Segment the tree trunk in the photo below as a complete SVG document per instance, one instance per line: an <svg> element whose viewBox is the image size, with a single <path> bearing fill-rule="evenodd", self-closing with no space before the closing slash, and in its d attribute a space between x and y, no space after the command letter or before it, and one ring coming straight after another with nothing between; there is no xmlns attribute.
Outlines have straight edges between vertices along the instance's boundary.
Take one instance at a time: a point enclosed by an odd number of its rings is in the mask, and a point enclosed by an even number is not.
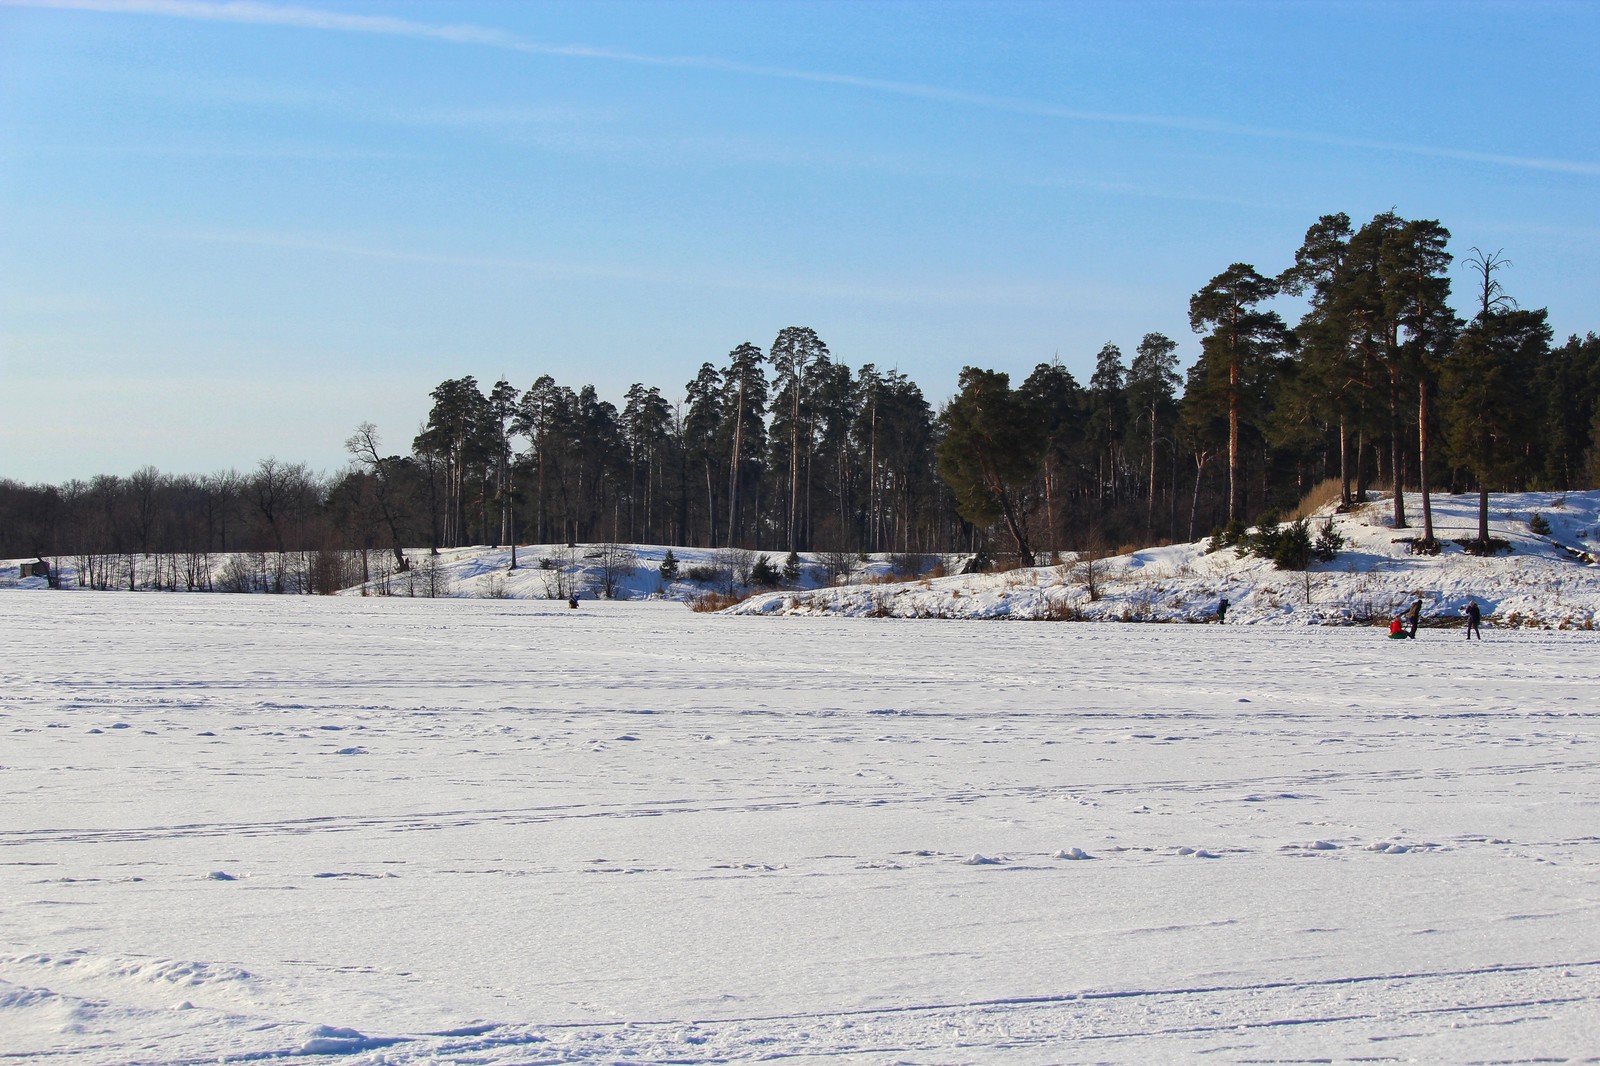
<svg viewBox="0 0 1600 1066"><path fill-rule="evenodd" d="M1239 494L1242 487L1239 476L1239 424L1238 369L1236 362L1230 365L1229 374L1228 417L1229 422L1228 437L1229 464L1227 517L1230 524L1237 519L1242 520L1240 513L1243 509L1239 504Z"/></svg>
<svg viewBox="0 0 1600 1066"><path fill-rule="evenodd" d="M742 446L742 434L744 391L744 382L741 378L735 417L731 461L729 515L728 522L724 535L727 547L732 547L735 534L740 461Z"/></svg>
<svg viewBox="0 0 1600 1066"><path fill-rule="evenodd" d="M1355 450L1355 479L1354 502L1363 503L1368 500L1367 479L1365 460L1366 436L1364 429L1358 433Z"/></svg>
<svg viewBox="0 0 1600 1066"><path fill-rule="evenodd" d="M877 402L874 394L869 422L869 453L868 458L869 518L870 530L868 542L871 551L881 551L882 535L879 493L880 489L877 456Z"/></svg>
<svg viewBox="0 0 1600 1066"><path fill-rule="evenodd" d="M1172 442L1169 449L1172 464L1168 495L1169 503L1169 528L1167 538L1169 542L1176 539L1176 495L1178 471L1178 463L1176 442Z"/></svg>
<svg viewBox="0 0 1600 1066"><path fill-rule="evenodd" d="M1048 541L1047 550L1053 553L1060 549L1060 538L1056 520L1056 514L1053 501L1053 487L1054 483L1052 462L1050 457L1047 453L1043 466L1043 477L1045 493L1046 521L1046 527L1048 534Z"/></svg>
<svg viewBox="0 0 1600 1066"><path fill-rule="evenodd" d="M1419 380L1418 436L1419 448L1419 489L1423 519L1423 545L1431 550L1435 542L1432 517L1428 465L1429 431L1428 409L1429 403L1428 382L1423 375Z"/></svg>
<svg viewBox="0 0 1600 1066"><path fill-rule="evenodd" d="M1341 417L1339 425L1339 459L1341 490L1341 506L1344 510L1348 510L1352 504L1351 483L1351 477L1348 462L1348 452L1347 429L1345 420Z"/></svg>
<svg viewBox="0 0 1600 1066"><path fill-rule="evenodd" d="M1146 538L1150 539L1153 535L1153 512L1156 493L1157 476L1156 472L1157 448L1156 405L1152 403L1150 411L1150 440L1149 479L1147 509L1147 523Z"/></svg>
<svg viewBox="0 0 1600 1066"><path fill-rule="evenodd" d="M793 400L791 417L790 482L790 493L787 536L789 550L796 551L797 517L797 510L799 491L799 421L800 417L799 402L799 377L797 372L793 384Z"/></svg>
<svg viewBox="0 0 1600 1066"><path fill-rule="evenodd" d="M1402 435L1400 429L1399 373L1397 369L1390 371L1390 424L1391 458L1390 466L1393 497L1393 526L1397 529L1408 528L1404 507Z"/></svg>
<svg viewBox="0 0 1600 1066"><path fill-rule="evenodd" d="M712 466L709 457L705 465L707 496L707 535L706 546L715 548L717 541L715 523L716 511L712 473Z"/></svg>

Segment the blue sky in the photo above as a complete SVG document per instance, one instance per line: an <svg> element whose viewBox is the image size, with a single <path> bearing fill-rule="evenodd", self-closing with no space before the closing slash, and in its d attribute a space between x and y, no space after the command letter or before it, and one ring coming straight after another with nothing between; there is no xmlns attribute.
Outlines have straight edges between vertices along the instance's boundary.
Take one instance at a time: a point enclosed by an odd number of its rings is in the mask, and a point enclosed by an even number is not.
<svg viewBox="0 0 1600 1066"><path fill-rule="evenodd" d="M1023 374L1057 356L1084 381L1102 343L1131 350L1152 329L1174 336L1187 363L1199 348L1186 322L1189 295L1234 260L1280 271L1317 215L1344 210L1358 223L1387 208L1449 226L1458 258L1474 245L1512 260L1504 283L1524 306L1548 306L1558 337L1600 329L1600 86L1595 75L1600 6L1586 3L623 3L0 0L0 359L9 396L0 425L0 476L49 482L152 465L177 473L251 467L267 455L337 470L345 436L371 419L394 451L407 448L438 381L467 374L526 387L542 372L615 400L637 380L676 400L701 363L794 324L814 326L841 362L900 368L940 403L966 363Z"/></svg>

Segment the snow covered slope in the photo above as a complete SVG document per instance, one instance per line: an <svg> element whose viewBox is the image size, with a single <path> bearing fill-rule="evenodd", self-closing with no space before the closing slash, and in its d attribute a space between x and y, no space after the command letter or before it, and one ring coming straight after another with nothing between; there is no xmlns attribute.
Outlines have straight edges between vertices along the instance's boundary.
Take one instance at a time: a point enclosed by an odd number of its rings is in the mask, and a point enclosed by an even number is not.
<svg viewBox="0 0 1600 1066"><path fill-rule="evenodd" d="M1205 542L1149 549L1088 564L1067 552L1058 564L997 574L894 580L912 560L881 554L864 558L840 553L801 553L799 579L779 591L759 594L731 609L733 613L935 618L1073 619L1119 621L1210 621L1221 597L1230 600L1230 624L1381 624L1420 596L1424 603L1424 624L1458 624L1468 599L1477 599L1491 627L1590 628L1600 605L1600 491L1576 493L1499 494L1491 498L1491 535L1510 543L1512 551L1492 558L1474 557L1454 541L1477 536L1476 495L1434 496L1436 536L1445 545L1438 556L1412 555L1407 542L1419 534L1418 499L1407 497L1412 528L1391 529L1386 498L1333 519L1347 546L1333 562L1315 563L1306 574L1279 571L1269 562L1230 550L1208 553ZM692 600L711 592L748 593L741 580L759 557L781 569L786 553L648 545L519 545L515 571L510 548L469 547L407 553L414 569L348 588L343 595L502 599L642 599ZM44 589L44 578L16 579L19 560L0 561L0 587ZM919 563L957 571L967 556L925 557ZM663 577L659 567L670 549L679 566L676 578ZM1528 526L1535 512L1550 525L1549 535L1535 534ZM217 573L227 570L234 556L215 555L207 563ZM62 559L68 587L75 584L71 559ZM369 561L375 569L389 561L385 553L373 552Z"/></svg>
<svg viewBox="0 0 1600 1066"><path fill-rule="evenodd" d="M1061 619L1204 622L1214 618L1219 599L1229 599L1228 624L1383 624L1419 597L1423 602L1423 625L1459 623L1468 600L1476 599L1490 625L1592 629L1600 611L1600 567L1593 563L1600 540L1600 492L1503 494L1491 498L1491 536L1508 541L1512 551L1490 558L1473 556L1455 541L1477 536L1477 496L1434 496L1435 531L1444 548L1437 556L1411 554L1409 540L1419 535L1416 497L1408 499L1413 528L1393 530L1387 499L1333 519L1346 547L1332 562L1317 562L1305 573L1279 571L1271 562L1228 549L1207 553L1205 542L1144 550L1091 563L1069 555L1058 565L1000 573L761 595L730 609L741 614L837 614L867 617ZM1528 528L1535 512L1549 524L1549 535L1537 535Z"/></svg>

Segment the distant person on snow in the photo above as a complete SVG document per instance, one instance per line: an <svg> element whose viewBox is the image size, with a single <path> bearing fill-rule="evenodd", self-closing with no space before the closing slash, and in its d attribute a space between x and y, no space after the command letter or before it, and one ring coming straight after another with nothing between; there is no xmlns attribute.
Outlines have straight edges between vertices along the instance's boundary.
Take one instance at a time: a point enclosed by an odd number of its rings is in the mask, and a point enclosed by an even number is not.
<svg viewBox="0 0 1600 1066"><path fill-rule="evenodd" d="M1388 634L1389 639L1408 639L1408 635L1406 631L1403 616L1396 616L1391 623Z"/></svg>
<svg viewBox="0 0 1600 1066"><path fill-rule="evenodd" d="M1482 640L1480 628L1481 612L1479 607L1473 598L1464 610L1467 621L1467 632L1466 639L1470 641L1473 635L1477 634L1479 640Z"/></svg>
<svg viewBox="0 0 1600 1066"><path fill-rule="evenodd" d="M1409 624L1409 631L1408 635L1411 639L1415 639L1418 625L1423 604L1421 598L1416 598L1406 614Z"/></svg>
<svg viewBox="0 0 1600 1066"><path fill-rule="evenodd" d="M1225 623L1225 616L1229 606L1229 601L1225 598L1221 598L1217 608L1216 619L1219 624Z"/></svg>
<svg viewBox="0 0 1600 1066"><path fill-rule="evenodd" d="M574 593L569 598L568 603L569 609L577 609L579 605L578 595Z"/></svg>

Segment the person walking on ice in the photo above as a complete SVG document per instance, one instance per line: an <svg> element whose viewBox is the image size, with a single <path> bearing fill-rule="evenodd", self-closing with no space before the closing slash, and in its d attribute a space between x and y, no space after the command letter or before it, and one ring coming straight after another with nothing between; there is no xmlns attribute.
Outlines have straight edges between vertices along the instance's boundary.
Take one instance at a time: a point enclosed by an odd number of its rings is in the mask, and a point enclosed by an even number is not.
<svg viewBox="0 0 1600 1066"><path fill-rule="evenodd" d="M1219 624L1224 624L1227 610L1229 606L1229 602L1227 598L1221 598L1217 608L1216 619Z"/></svg>
<svg viewBox="0 0 1600 1066"><path fill-rule="evenodd" d="M1406 616L1409 626L1408 636L1412 639L1416 639L1416 633L1423 604L1419 596L1414 601L1408 611Z"/></svg>
<svg viewBox="0 0 1600 1066"><path fill-rule="evenodd" d="M1470 641L1475 633L1481 642L1482 638L1480 628L1481 612L1479 607L1474 599L1469 599L1469 603L1465 609L1465 614L1467 622L1467 630L1466 639Z"/></svg>

